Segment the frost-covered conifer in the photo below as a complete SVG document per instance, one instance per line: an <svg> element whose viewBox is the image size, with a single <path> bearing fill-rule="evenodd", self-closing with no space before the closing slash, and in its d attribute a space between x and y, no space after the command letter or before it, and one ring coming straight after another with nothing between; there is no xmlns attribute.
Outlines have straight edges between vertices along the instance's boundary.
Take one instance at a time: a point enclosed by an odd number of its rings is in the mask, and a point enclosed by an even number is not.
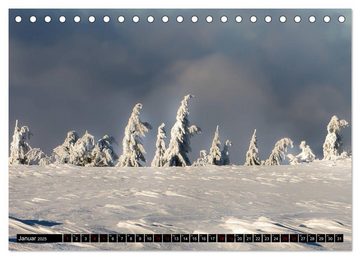
<svg viewBox="0 0 360 259"><path fill-rule="evenodd" d="M55 160L56 163L64 164L65 163L69 163L70 158L70 154L72 151L72 149L75 144L79 138L79 137L76 131L69 131L63 143L63 144L60 145L53 150L53 156Z"/></svg>
<svg viewBox="0 0 360 259"><path fill-rule="evenodd" d="M289 138L283 138L276 142L276 143L268 159L265 161L265 165L280 165L282 161L285 157L285 153L287 152L287 148L288 146L293 147L293 143L291 139Z"/></svg>
<svg viewBox="0 0 360 259"><path fill-rule="evenodd" d="M214 165L221 165L222 161L221 160L222 156L221 155L221 144L219 134L219 126L217 126L216 129L212 143L208 157L208 163Z"/></svg>
<svg viewBox="0 0 360 259"><path fill-rule="evenodd" d="M209 164L208 157L209 157L206 150L201 150L200 153L200 157L195 161L193 165L196 166L205 166Z"/></svg>
<svg viewBox="0 0 360 259"><path fill-rule="evenodd" d="M287 157L289 161L290 166L291 165L295 165L300 164L299 158L298 158L295 156L291 154L288 154Z"/></svg>
<svg viewBox="0 0 360 259"><path fill-rule="evenodd" d="M54 161L52 156L48 157L50 156L46 156L46 157L41 158L39 162L40 167L41 166L45 166L53 163Z"/></svg>
<svg viewBox="0 0 360 259"><path fill-rule="evenodd" d="M84 135L79 139L76 142L73 146L71 152L70 151L69 163L80 166L84 166L89 165L92 163L92 153L95 146L94 136L90 134L89 134L87 130Z"/></svg>
<svg viewBox="0 0 360 259"><path fill-rule="evenodd" d="M43 165L44 161L44 160L42 161L42 159L47 158L46 154L40 149L38 148L34 148L27 152L26 155L26 159L25 164L30 165L40 165L40 162L41 160Z"/></svg>
<svg viewBox="0 0 360 259"><path fill-rule="evenodd" d="M261 164L258 153L257 141L256 132L256 128L253 133L252 137L250 141L249 148L246 154L246 159L245 164L246 166L259 165Z"/></svg>
<svg viewBox="0 0 360 259"><path fill-rule="evenodd" d="M28 126L22 126L21 129L18 125L18 120L16 120L14 131L10 148L10 154L9 163L10 165L15 164L25 164L26 162L26 154L31 150L31 146L26 142L30 139L31 133Z"/></svg>
<svg viewBox="0 0 360 259"><path fill-rule="evenodd" d="M10 155L9 164L18 164L37 165L41 165L45 163L45 159L51 160L47 156L41 149L37 148L32 148L27 142L32 134L30 131L28 126L24 126L20 128L18 125L18 121L17 119L14 131L13 138L10 149Z"/></svg>
<svg viewBox="0 0 360 259"><path fill-rule="evenodd" d="M306 144L306 141L301 141L299 148L301 149L301 153L300 153L296 156L299 160L301 162L310 162L314 161L316 157L315 156L312 151L309 145Z"/></svg>
<svg viewBox="0 0 360 259"><path fill-rule="evenodd" d="M140 112L142 108L142 104L138 103L134 107L125 130L123 141L122 143L123 147L123 152L118 162L117 166L128 167L137 167L142 166L140 162L146 162L145 153L146 153L141 141L141 137L144 137L147 132L152 128L150 124L146 122L142 122L139 117Z"/></svg>
<svg viewBox="0 0 360 259"><path fill-rule="evenodd" d="M342 129L348 126L350 124L345 120L341 120L335 115L333 115L327 127L327 135L325 141L323 145L323 152L324 160L333 160L338 159L342 152L343 152L342 147L342 138L340 134L341 129Z"/></svg>
<svg viewBox="0 0 360 259"><path fill-rule="evenodd" d="M201 129L195 125L190 125L189 118L189 100L194 96L190 95L186 95L182 101L180 106L177 112L176 121L171 130L171 136L169 146L165 154L165 166L187 166L191 164L187 154L191 151L190 142L190 138L194 135L201 132Z"/></svg>
<svg viewBox="0 0 360 259"><path fill-rule="evenodd" d="M166 149L165 139L166 137L165 125L163 122L158 128L156 144L156 150L154 158L151 164L152 167L163 167L165 162L164 157Z"/></svg>
<svg viewBox="0 0 360 259"><path fill-rule="evenodd" d="M92 160L91 165L94 166L104 167L105 166L114 166L118 157L114 150L112 146L113 143L116 143L115 138L111 136L106 135L99 139L94 148L92 152Z"/></svg>
<svg viewBox="0 0 360 259"><path fill-rule="evenodd" d="M221 161L222 159L221 164L224 165L230 165L230 156L229 151L232 144L230 140L226 140L221 153Z"/></svg>

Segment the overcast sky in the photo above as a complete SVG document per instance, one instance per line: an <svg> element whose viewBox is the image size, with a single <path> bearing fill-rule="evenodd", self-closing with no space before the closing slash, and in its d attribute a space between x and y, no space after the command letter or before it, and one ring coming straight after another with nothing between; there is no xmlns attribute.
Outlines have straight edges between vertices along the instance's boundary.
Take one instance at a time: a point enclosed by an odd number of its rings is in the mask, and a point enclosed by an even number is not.
<svg viewBox="0 0 360 259"><path fill-rule="evenodd" d="M82 135L86 129L98 139L105 134L111 134L121 143L125 126L134 105L140 101L143 105L141 120L150 122L154 128L144 139L148 164L153 158L157 127L164 121L168 134L175 120L176 111L183 96L190 93L196 96L190 103L190 121L203 129L202 135L193 136L191 159L196 159L201 149L209 149L215 128L219 124L222 143L227 139L232 140L231 162L238 164L243 163L253 130L257 128L258 144L261 159L266 159L275 142L282 137L290 137L298 147L301 140L306 140L317 156L322 157L322 146L326 133L326 126L333 114L351 122L351 12L347 10L288 10L284 11L272 10L196 10L161 11L155 10L101 10L10 10L10 91L9 138L10 142L16 118L23 125L28 125L35 136L30 140L31 147L39 147L49 154L57 145L61 144L69 130L75 130ZM344 129L345 149L351 149L351 129ZM78 24L73 23L73 18L78 13L83 20ZM178 24L174 19L179 14L184 17L184 23ZM293 18L297 13L304 19L299 23L294 23ZM346 16L346 23L338 23L337 18L340 14ZM48 24L42 20L45 15L53 16L53 20ZM322 21L323 15L329 15L333 19L327 24ZM150 24L145 21L148 15L155 16L155 22ZM196 14L199 18L198 24L191 23L190 17ZM140 16L140 22L136 24L130 21L133 15ZM221 15L229 15L228 23L219 22ZM279 23L279 15L287 15L287 23ZM160 21L163 15L168 15L170 19L166 25ZM264 22L264 15L274 16L270 24ZM36 23L28 22L30 15L39 16ZM19 24L14 21L16 15L23 15L23 21ZM118 15L125 15L125 23L120 24L117 20ZM205 16L213 15L213 23L205 23ZM316 23L308 23L309 15L316 15ZM65 15L67 19L63 25L58 20L59 15ZM89 15L97 17L95 23L86 22ZM106 25L102 20L103 15L109 15L111 19ZM248 20L251 15L259 16L255 24ZM241 15L243 19L241 23L234 22L235 15ZM121 146L116 146L116 150L121 154ZM289 152L299 152L297 147Z"/></svg>

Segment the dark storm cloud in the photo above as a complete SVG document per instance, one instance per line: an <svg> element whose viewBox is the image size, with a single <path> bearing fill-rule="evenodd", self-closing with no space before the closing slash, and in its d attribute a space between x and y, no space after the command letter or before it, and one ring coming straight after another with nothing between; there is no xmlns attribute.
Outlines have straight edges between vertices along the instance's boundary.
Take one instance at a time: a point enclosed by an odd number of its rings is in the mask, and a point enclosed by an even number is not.
<svg viewBox="0 0 360 259"><path fill-rule="evenodd" d="M154 128L144 140L148 160L152 159L157 126L164 121L168 132L174 122L177 107L183 95L191 93L197 96L191 102L190 119L204 130L202 134L193 138L192 158L196 158L200 149L208 149L215 128L219 123L223 142L227 137L233 141L232 162L242 163L253 129L257 128L261 157L266 158L277 138L290 136L297 144L304 139L313 147L317 155L321 155L321 146L326 133L326 125L333 113L351 121L351 14L349 10L305 11L254 10L194 11L189 10L169 11L147 10L127 11L115 10L108 11L90 10L11 10L10 15L10 138L15 119L30 126L35 135L30 143L50 153L54 147L62 142L67 131L73 129L82 133L86 128L98 138L106 133L114 135L120 143L129 114L134 104L141 101L144 105L142 118L152 123ZM339 24L336 20L339 13L347 16L346 24ZM305 20L298 25L292 21L295 14L300 14ZM27 21L31 14L38 15L39 22L32 24ZM22 15L26 20L17 25L12 19L17 15ZM229 21L224 24L217 22L222 14L229 15ZM176 14L182 14L186 20L181 24L175 23ZM50 25L41 21L46 14L54 17ZM207 14L214 15L214 22L208 25L204 20ZM311 25L306 19L312 13L319 19ZM277 18L283 14L288 16L288 22L282 25ZM115 18L122 13L126 19L125 24L119 24ZM129 22L133 14L139 15L140 23L136 24ZM97 20L93 25L85 21L89 15L95 15ZM350 149L350 130L346 130L344 140ZM80 14L82 22L76 25L71 19L76 14ZM144 23L147 15L152 15L156 18L153 24ZM199 22L193 25L189 20L193 14L199 15ZM263 23L263 17L268 14L274 17L270 24ZM159 21L164 13L171 18L166 25ZM329 14L333 20L328 24L322 23L322 17ZM232 21L238 13L244 18L239 25ZM258 22L253 24L248 20L251 14L258 15ZM106 13L113 19L105 25L101 20ZM56 19L64 14L68 20L62 25Z"/></svg>

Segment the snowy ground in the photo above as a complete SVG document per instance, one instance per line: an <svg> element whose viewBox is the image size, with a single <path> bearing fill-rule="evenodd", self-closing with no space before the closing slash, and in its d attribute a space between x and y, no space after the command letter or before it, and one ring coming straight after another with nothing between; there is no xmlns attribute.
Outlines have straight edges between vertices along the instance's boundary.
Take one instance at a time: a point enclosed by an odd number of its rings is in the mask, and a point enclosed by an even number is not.
<svg viewBox="0 0 360 259"><path fill-rule="evenodd" d="M32 166L10 166L9 171L10 182L9 249L15 250L217 250L350 250L352 238L352 196L351 159L334 162L315 162L311 164L294 166L242 167L244 166L168 168L98 168L50 165L46 167ZM193 243L161 244L157 243L109 244L104 243L18 244L14 240L17 233L344 233L345 243L304 244L298 243Z"/></svg>

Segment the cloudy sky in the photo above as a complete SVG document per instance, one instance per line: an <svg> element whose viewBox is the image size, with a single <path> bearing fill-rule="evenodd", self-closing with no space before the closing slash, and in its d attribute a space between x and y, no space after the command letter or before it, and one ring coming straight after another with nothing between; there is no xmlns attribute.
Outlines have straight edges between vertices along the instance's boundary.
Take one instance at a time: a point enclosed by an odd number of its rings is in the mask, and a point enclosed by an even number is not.
<svg viewBox="0 0 360 259"><path fill-rule="evenodd" d="M283 137L290 137L297 146L301 140L306 140L318 156L322 157L322 144L326 135L326 126L333 113L351 122L351 10L341 10L160 10L10 10L10 32L10 91L9 138L10 142L15 120L19 119L21 125L28 125L34 135L30 142L32 147L39 147L49 154L53 148L62 143L67 131L76 130L82 135L86 129L98 139L105 134L113 135L121 144L124 129L133 106L140 101L143 105L142 120L150 122L154 128L144 139L148 163L153 159L157 126L164 122L169 133L174 122L178 106L183 96L190 93L196 96L190 103L190 121L202 128L203 133L192 138L192 152L189 157L194 160L202 149L209 149L215 128L219 125L222 142L229 138L233 143L231 157L233 163L243 163L253 129L257 129L259 151L261 159L266 158L277 140ZM351 130L347 128L344 132L345 147L351 150ZM294 23L293 18L297 13L304 19L299 23ZM145 21L148 15L155 16L155 22L150 24ZM92 24L86 21L89 15L94 15L97 20ZM178 14L184 16L184 22L178 24L175 19ZM264 22L265 15L271 15L274 19L268 24ZM317 18L316 23L309 23L307 19L311 14ZM133 15L140 16L140 23L130 22ZM61 24L58 20L59 15L66 15L67 21ZM243 21L237 24L234 20L235 15L242 15ZM31 15L38 16L36 24L28 22ZM338 15L344 15L347 20L343 23L337 22ZM162 15L167 15L170 19L168 23L160 22ZM22 23L15 23L14 18L20 14L23 18ZM251 23L249 18L252 14L258 17L257 23ZM332 18L329 24L321 20L326 14ZM109 15L111 19L109 23L102 22L103 15ZM213 23L204 22L207 15L213 15ZM223 14L229 17L226 23L218 22ZM46 14L53 17L49 24L43 21ZM79 15L82 20L77 24L73 22L74 15ZM289 17L285 23L278 22L281 15ZM200 18L195 24L190 21L194 14ZM124 24L117 21L119 14L125 17ZM121 155L121 147L117 145L116 149ZM295 147L291 152L299 151Z"/></svg>

